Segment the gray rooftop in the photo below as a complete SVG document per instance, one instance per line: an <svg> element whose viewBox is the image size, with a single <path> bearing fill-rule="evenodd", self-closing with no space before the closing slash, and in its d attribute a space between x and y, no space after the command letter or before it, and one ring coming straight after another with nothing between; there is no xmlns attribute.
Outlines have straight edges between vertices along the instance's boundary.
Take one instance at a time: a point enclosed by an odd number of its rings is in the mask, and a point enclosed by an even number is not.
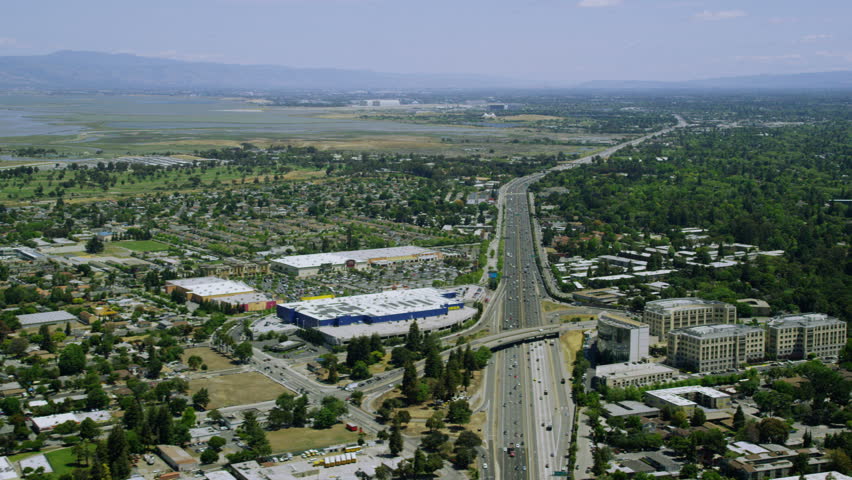
<svg viewBox="0 0 852 480"><path fill-rule="evenodd" d="M43 324L76 321L77 317L65 311L50 311L52 312L47 312L31 314L19 315L17 317L23 327L34 326Z"/></svg>
<svg viewBox="0 0 852 480"><path fill-rule="evenodd" d="M380 293L337 298L312 300L282 304L287 308L294 309L298 312L319 320L332 319L347 315L381 316L413 312L440 308L450 303L458 303L459 300L450 299L443 296L441 291L433 288L423 288L407 290L393 290Z"/></svg>
<svg viewBox="0 0 852 480"><path fill-rule="evenodd" d="M651 301L646 303L645 310L655 311L655 312L679 309L712 306L718 306L729 305L723 302L714 300L707 300L699 298L671 298Z"/></svg>
<svg viewBox="0 0 852 480"><path fill-rule="evenodd" d="M836 318L820 313L808 313L804 314L796 314L784 315L772 318L766 325L770 328L810 327L819 326L835 325L843 322Z"/></svg>
<svg viewBox="0 0 852 480"><path fill-rule="evenodd" d="M724 338L735 336L743 336L753 332L762 331L762 328L747 325L737 324L717 324L713 325L702 325L682 328L668 332L673 335L683 335L699 339Z"/></svg>
<svg viewBox="0 0 852 480"><path fill-rule="evenodd" d="M343 265L348 260L353 260L358 263L370 262L387 258L391 258L418 255L436 254L436 251L416 246L402 246L398 247L393 247L374 249L313 254L289 256L272 260L272 262L280 263L295 268L305 268L318 267L325 264L338 265Z"/></svg>

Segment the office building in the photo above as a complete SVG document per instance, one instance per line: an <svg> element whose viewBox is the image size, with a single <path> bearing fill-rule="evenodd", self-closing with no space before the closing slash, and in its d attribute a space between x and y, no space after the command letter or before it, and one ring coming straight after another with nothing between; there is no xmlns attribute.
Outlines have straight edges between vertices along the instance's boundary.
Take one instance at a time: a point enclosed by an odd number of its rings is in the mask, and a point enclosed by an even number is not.
<svg viewBox="0 0 852 480"><path fill-rule="evenodd" d="M847 324L839 319L816 313L785 315L771 319L767 324L767 353L770 358L780 359L784 358L803 359L812 354L820 358L836 358L847 341Z"/></svg>
<svg viewBox="0 0 852 480"><path fill-rule="evenodd" d="M649 326L626 316L608 312L599 314L598 329L598 341L597 346L600 363L638 362L649 355Z"/></svg>
<svg viewBox="0 0 852 480"><path fill-rule="evenodd" d="M443 259L442 252L415 246L403 246L397 247L315 254L289 256L273 260L270 264L270 271L300 277L304 277L337 270L352 269L365 269L371 266L378 266L391 264L430 261Z"/></svg>
<svg viewBox="0 0 852 480"><path fill-rule="evenodd" d="M62 324L80 320L76 316L65 311L53 311L47 312L19 315L17 316L22 328L26 328L39 327L43 325L51 325Z"/></svg>
<svg viewBox="0 0 852 480"><path fill-rule="evenodd" d="M657 300L646 303L642 320L650 326L650 334L658 337L661 341L665 340L668 331L676 329L694 326L712 324L732 324L737 322L737 316L735 306L719 301L705 300L697 298L676 298L670 299Z"/></svg>
<svg viewBox="0 0 852 480"><path fill-rule="evenodd" d="M678 370L655 363L617 363L619 364L599 365L595 370L595 377L599 383L611 388L624 388L630 386L638 387L671 381Z"/></svg>
<svg viewBox="0 0 852 480"><path fill-rule="evenodd" d="M765 333L762 328L744 325L730 324L720 324L716 325L703 325L672 330L668 332L668 363L675 367L701 373L722 371L739 367L744 364L762 359L765 355Z"/></svg>

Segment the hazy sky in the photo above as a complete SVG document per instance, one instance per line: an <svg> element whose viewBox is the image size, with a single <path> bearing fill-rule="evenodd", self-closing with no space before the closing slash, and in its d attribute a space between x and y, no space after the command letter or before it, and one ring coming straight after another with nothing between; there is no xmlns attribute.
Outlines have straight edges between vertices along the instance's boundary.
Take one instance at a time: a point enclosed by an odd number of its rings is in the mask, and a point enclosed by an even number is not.
<svg viewBox="0 0 852 480"><path fill-rule="evenodd" d="M321 0L7 0L0 2L0 55L41 54L63 49L134 53L139 55L233 63L346 68L408 73L481 73L562 84L595 79L675 80L764 73L782 73L852 69L852 0Z"/></svg>

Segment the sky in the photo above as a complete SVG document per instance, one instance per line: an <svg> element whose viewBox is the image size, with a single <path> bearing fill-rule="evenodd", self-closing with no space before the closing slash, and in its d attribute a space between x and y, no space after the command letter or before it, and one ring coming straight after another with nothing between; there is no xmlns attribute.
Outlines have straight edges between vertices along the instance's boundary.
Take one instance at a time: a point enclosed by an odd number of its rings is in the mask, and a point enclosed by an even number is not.
<svg viewBox="0 0 852 480"><path fill-rule="evenodd" d="M63 50L87 50L209 62L341 68L404 73L470 73L511 78L553 86L567 86L589 80L684 80L746 75L852 70L852 0L167 0L0 0L0 55L31 55Z"/></svg>

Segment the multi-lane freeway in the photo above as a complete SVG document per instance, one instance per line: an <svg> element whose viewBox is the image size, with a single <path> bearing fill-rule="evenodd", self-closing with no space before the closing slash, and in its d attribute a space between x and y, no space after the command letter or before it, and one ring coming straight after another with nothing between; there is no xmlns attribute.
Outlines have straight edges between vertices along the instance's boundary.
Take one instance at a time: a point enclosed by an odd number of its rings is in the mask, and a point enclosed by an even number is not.
<svg viewBox="0 0 852 480"><path fill-rule="evenodd" d="M544 340L537 343L517 345L497 353L487 372L486 389L492 394L488 404L489 424L486 430L489 447L483 467L484 478L547 478L566 468L574 407L569 388L569 372L565 372L558 341ZM542 277L538 268L529 207L528 186L544 176L544 171L510 181L502 190L503 223L505 244L504 271L496 300L500 302L499 306L488 311L483 323L498 331L505 330L544 327L540 301L547 297ZM676 115L677 125L609 148L596 154L554 167L553 172L592 162L595 156L607 157L627 145L636 145L650 138L687 125L683 118Z"/></svg>

